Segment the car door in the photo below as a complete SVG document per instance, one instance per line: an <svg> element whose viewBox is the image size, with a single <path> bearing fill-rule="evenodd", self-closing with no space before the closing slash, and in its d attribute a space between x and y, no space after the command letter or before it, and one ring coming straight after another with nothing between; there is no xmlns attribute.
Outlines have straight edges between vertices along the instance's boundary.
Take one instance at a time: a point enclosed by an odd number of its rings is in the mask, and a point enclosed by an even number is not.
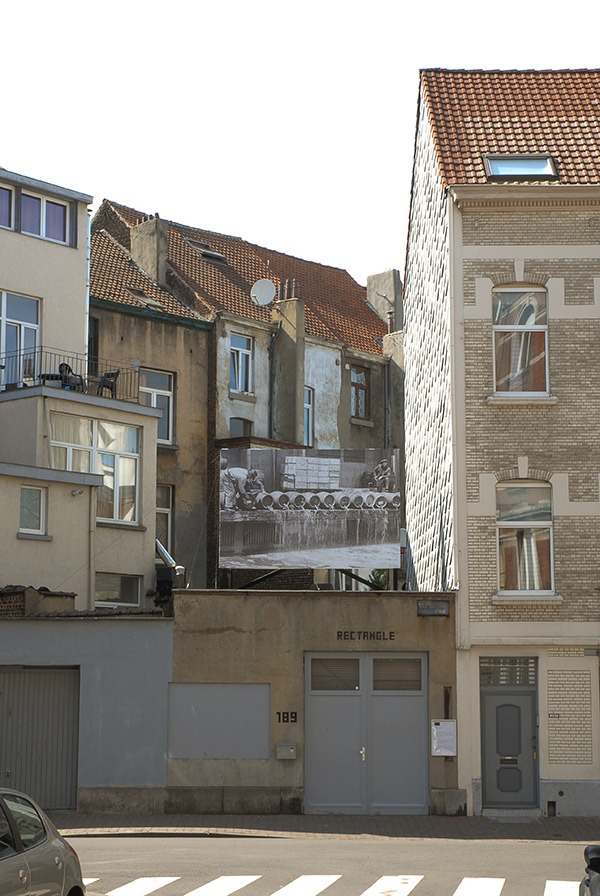
<svg viewBox="0 0 600 896"><path fill-rule="evenodd" d="M3 799L17 827L24 850L23 857L26 861L28 868L29 889L21 892L30 893L36 896L62 896L65 870L64 863L64 853L48 831L34 805L21 795L3 793Z"/></svg>
<svg viewBox="0 0 600 896"><path fill-rule="evenodd" d="M29 896L30 891L29 880L29 870L27 862L23 853L19 853L16 839L3 809L0 804L0 892L5 896Z"/></svg>

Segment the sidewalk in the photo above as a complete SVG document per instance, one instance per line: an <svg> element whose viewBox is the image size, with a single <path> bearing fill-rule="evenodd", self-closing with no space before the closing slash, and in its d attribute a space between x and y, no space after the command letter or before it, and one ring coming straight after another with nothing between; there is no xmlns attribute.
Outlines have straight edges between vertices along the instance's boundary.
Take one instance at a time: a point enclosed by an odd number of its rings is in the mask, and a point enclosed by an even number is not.
<svg viewBox="0 0 600 896"><path fill-rule="evenodd" d="M48 813L63 835L68 837L91 836L209 836L293 838L365 839L374 838L494 840L552 840L588 843L600 842L600 817L589 818L569 817L535 818L513 816L471 817L408 816L300 815L187 815L135 816L102 814L86 815L70 811L55 811Z"/></svg>

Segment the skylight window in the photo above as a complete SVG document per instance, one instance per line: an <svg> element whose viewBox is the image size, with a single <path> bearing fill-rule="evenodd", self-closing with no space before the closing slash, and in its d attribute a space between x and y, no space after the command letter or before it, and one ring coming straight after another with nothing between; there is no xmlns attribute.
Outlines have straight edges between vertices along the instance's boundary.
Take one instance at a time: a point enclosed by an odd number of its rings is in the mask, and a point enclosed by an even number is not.
<svg viewBox="0 0 600 896"><path fill-rule="evenodd" d="M488 178L493 179L527 180L538 179L556 179L557 174L553 159L547 154L497 154L484 156L484 164Z"/></svg>
<svg viewBox="0 0 600 896"><path fill-rule="evenodd" d="M137 300L152 308L158 308L162 309L163 305L158 301L150 297L142 290L136 287L125 287L131 296Z"/></svg>
<svg viewBox="0 0 600 896"><path fill-rule="evenodd" d="M187 242L201 257L215 261L227 263L227 259L226 256L213 249L211 245L205 242L188 237Z"/></svg>

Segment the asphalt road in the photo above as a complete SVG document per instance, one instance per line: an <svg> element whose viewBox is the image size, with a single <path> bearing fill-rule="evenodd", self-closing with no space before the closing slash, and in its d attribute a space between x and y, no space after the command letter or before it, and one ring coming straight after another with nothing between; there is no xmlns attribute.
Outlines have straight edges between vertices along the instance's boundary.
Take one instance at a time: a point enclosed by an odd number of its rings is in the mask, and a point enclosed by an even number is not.
<svg viewBox="0 0 600 896"><path fill-rule="evenodd" d="M79 855L90 893L106 894L123 887L115 896L143 896L152 891L158 896L226 896L234 892L241 896L271 896L283 890L282 896L316 896L322 892L330 896L432 896L562 896L576 896L583 873L583 843L517 841L409 840L311 839L195 836L88 837L69 837ZM241 878L210 884L220 878Z"/></svg>

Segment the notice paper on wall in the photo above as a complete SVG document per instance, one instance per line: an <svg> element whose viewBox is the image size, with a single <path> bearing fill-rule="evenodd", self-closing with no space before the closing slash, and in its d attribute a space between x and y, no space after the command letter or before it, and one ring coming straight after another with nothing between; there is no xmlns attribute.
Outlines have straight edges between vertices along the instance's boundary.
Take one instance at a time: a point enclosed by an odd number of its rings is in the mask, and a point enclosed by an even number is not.
<svg viewBox="0 0 600 896"><path fill-rule="evenodd" d="M456 746L456 720L445 720L433 719L431 722L431 754L434 756L456 756L457 751Z"/></svg>

